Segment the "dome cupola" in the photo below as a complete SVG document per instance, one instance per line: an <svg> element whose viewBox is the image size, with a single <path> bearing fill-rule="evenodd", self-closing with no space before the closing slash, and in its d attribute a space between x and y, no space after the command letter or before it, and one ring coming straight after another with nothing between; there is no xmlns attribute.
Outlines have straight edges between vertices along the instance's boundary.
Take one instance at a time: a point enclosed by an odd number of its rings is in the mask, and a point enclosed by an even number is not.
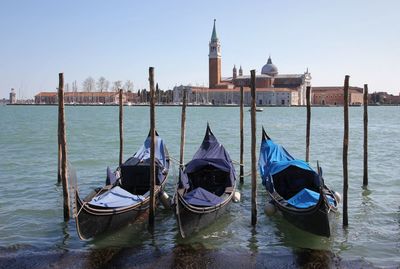
<svg viewBox="0 0 400 269"><path fill-rule="evenodd" d="M274 76L278 74L278 68L273 64L270 55L267 62L262 68L261 73L261 74L270 75L270 76Z"/></svg>

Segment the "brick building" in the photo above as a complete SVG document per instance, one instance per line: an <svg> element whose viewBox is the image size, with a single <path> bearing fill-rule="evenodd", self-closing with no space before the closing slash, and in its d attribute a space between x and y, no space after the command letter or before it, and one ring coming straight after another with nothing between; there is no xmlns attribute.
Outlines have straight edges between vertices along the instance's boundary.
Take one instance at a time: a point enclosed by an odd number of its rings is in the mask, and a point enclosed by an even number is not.
<svg viewBox="0 0 400 269"><path fill-rule="evenodd" d="M119 104L119 92L64 92L64 102L68 104ZM35 97L35 104L58 104L58 96L57 92L39 92ZM130 92L123 92L123 102L126 103L128 102L135 103L138 101L138 97L136 93Z"/></svg>
<svg viewBox="0 0 400 269"><path fill-rule="evenodd" d="M312 104L317 105L344 105L344 94L343 87L331 87L312 87ZM357 87L349 87L349 105L363 105L363 88Z"/></svg>

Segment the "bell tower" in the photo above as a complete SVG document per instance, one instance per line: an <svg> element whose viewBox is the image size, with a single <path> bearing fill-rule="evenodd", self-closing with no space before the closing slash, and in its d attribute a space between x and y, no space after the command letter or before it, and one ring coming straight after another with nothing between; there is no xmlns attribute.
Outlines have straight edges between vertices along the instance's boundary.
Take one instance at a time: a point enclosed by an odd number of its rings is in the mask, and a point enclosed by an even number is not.
<svg viewBox="0 0 400 269"><path fill-rule="evenodd" d="M214 22L213 29L211 39L209 45L209 88L213 88L217 86L221 81L221 49L219 40L217 36L216 29L216 21L214 18Z"/></svg>

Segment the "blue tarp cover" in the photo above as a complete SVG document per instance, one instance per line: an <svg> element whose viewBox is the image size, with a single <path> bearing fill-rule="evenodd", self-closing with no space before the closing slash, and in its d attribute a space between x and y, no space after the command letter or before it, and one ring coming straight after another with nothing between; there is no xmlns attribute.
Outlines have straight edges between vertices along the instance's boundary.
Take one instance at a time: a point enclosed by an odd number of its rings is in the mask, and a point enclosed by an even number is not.
<svg viewBox="0 0 400 269"><path fill-rule="evenodd" d="M319 200L320 194L311 190L304 188L298 193L287 201L289 204L297 208L308 208L313 206L317 204L318 200ZM330 204L334 205L334 201L332 197L328 196L325 197L327 197Z"/></svg>
<svg viewBox="0 0 400 269"><path fill-rule="evenodd" d="M155 158L158 174L156 174L156 184L160 184L165 177L164 176L169 169L169 162L167 161L169 158L167 149L163 140L156 132L155 141ZM139 150L131 157L122 164L120 168L127 167L136 166L139 164L146 164L150 165L150 150L151 138L152 137L148 136ZM106 183L109 182L107 178Z"/></svg>
<svg viewBox="0 0 400 269"><path fill-rule="evenodd" d="M222 144L220 144L212 132L209 126L207 125L206 133L203 141L200 147L194 155L192 160L186 164L185 169L183 173L181 173L181 182L183 186L187 189L189 188L189 183L187 175L188 173L192 173L200 170L206 166L209 165L213 166L220 170L221 170L230 174L230 182L226 186L234 186L235 182L235 170L230 157L228 153L225 149Z"/></svg>
<svg viewBox="0 0 400 269"><path fill-rule="evenodd" d="M272 179L269 177L282 171L290 166L296 166L300 168L305 170L314 171L308 164L307 162L300 160L296 159L289 154L284 147L280 145L275 143L270 139L263 140L260 148L259 167L263 185L267 186L267 182Z"/></svg>
<svg viewBox="0 0 400 269"><path fill-rule="evenodd" d="M125 207L128 206L133 205L142 201L146 198L145 197L140 195L136 195L132 194L118 186L116 186L111 189L103 194L95 197L88 203L91 205L109 208Z"/></svg>
<svg viewBox="0 0 400 269"><path fill-rule="evenodd" d="M192 205L199 206L213 206L219 204L223 202L223 199L216 195L212 193L211 193L204 189L200 187L198 187L185 195L184 197L185 201Z"/></svg>
<svg viewBox="0 0 400 269"><path fill-rule="evenodd" d="M157 135L156 137L155 135L155 159L157 159L161 165L163 167L167 167L167 162L165 154L166 151L163 139ZM139 160L139 161L144 160L150 159L150 148L151 138L149 135L145 141L141 148L134 154L133 158Z"/></svg>

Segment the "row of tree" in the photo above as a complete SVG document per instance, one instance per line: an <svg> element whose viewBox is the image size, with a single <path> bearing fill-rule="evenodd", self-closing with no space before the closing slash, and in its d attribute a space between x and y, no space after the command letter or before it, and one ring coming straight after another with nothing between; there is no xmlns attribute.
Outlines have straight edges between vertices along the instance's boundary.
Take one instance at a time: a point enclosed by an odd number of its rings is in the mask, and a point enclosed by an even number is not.
<svg viewBox="0 0 400 269"><path fill-rule="evenodd" d="M78 85L76 80L71 83L71 85L68 83L65 84L65 91L68 92L76 92L80 91L87 92L96 92L96 91L100 92L117 91L122 88L125 91L133 91L133 82L130 80L128 80L124 83L120 80L115 81L111 83L104 77L102 75L96 82L93 77L89 76L89 77L85 79L82 83L82 86L79 90Z"/></svg>
<svg viewBox="0 0 400 269"><path fill-rule="evenodd" d="M156 103L162 103L166 104L174 102L173 101L173 92L172 90L168 90L164 91L159 89L158 84L157 85L155 95ZM137 91L138 98L138 102L142 103L146 103L150 102L150 92L145 89L143 89Z"/></svg>
<svg viewBox="0 0 400 269"><path fill-rule="evenodd" d="M67 83L65 85L65 92L76 92L80 91L85 92L115 92L122 88L126 92L133 92L133 81L128 80L124 83L120 80L112 82L110 88L110 82L106 78L102 76L96 81L90 76L82 82L81 88L78 88L77 81L73 81L71 84ZM173 90L168 90L164 91L159 89L158 84L157 85L155 93L156 103L173 103ZM150 100L150 96L149 92L145 89L137 89L138 102L143 103L148 103Z"/></svg>

